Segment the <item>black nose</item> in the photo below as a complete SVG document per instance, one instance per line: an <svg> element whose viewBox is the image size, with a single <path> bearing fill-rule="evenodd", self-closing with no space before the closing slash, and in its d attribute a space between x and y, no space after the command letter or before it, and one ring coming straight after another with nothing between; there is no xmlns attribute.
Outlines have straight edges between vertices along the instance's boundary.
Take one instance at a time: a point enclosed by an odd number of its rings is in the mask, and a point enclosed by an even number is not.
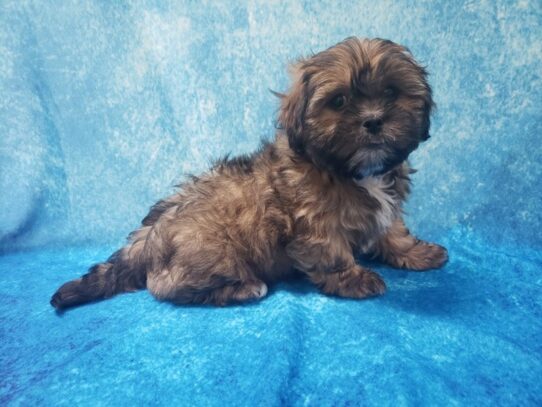
<svg viewBox="0 0 542 407"><path fill-rule="evenodd" d="M382 119L376 118L372 118L374 119L365 120L367 121L363 122L363 127L365 127L370 133L375 134L379 132L383 124L383 123Z"/></svg>

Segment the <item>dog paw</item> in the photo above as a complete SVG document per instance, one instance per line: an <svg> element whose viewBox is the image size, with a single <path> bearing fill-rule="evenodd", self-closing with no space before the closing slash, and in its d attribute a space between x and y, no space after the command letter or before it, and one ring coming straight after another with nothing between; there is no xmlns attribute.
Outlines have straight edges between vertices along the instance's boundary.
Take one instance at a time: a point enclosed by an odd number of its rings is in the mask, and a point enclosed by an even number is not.
<svg viewBox="0 0 542 407"><path fill-rule="evenodd" d="M420 241L420 242L409 251L403 260L402 264L404 268L420 271L435 269L442 267L448 260L448 253L445 248L437 244Z"/></svg>
<svg viewBox="0 0 542 407"><path fill-rule="evenodd" d="M268 291L268 288L266 284L262 282L262 283L254 285L253 292L257 299L265 297Z"/></svg>
<svg viewBox="0 0 542 407"><path fill-rule="evenodd" d="M381 295L385 293L386 289L386 285L382 278L375 272L368 270L363 270L358 273L354 273L350 276L342 281L339 287L337 294L342 297L355 298L359 299Z"/></svg>
<svg viewBox="0 0 542 407"><path fill-rule="evenodd" d="M237 289L234 296L236 301L246 301L257 300L262 298L266 296L268 292L268 286L263 282L252 282L250 283L246 283Z"/></svg>

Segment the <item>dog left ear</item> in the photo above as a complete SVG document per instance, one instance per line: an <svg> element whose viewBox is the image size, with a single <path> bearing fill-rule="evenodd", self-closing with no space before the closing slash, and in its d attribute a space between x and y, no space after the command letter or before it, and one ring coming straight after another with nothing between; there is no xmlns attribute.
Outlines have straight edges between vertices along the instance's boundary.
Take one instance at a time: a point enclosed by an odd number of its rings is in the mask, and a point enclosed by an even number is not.
<svg viewBox="0 0 542 407"><path fill-rule="evenodd" d="M421 126L421 131L419 136L422 141L427 141L430 137L429 131L430 129L430 117L435 105L432 98L432 90L428 82L428 73L425 67L419 64L414 58L410 50L406 47L387 40L382 40L382 42L385 46L389 46L398 48L402 54L402 56L408 60L411 65L417 70L421 78L421 88L424 89L424 99L423 116Z"/></svg>
<svg viewBox="0 0 542 407"><path fill-rule="evenodd" d="M430 118L433 107L433 103L432 101L425 103L422 122L421 127L421 140L424 141L428 140L430 137L429 131L430 129Z"/></svg>
<svg viewBox="0 0 542 407"><path fill-rule="evenodd" d="M427 95L424 105L423 117L421 127L421 134L420 136L422 141L426 141L430 138L429 129L430 131L431 114L435 106L432 97L432 92L431 88L426 81ZM427 76L424 69L424 76Z"/></svg>
<svg viewBox="0 0 542 407"><path fill-rule="evenodd" d="M281 128L285 131L291 148L298 153L302 154L304 150L303 136L305 124L305 115L309 97L308 94L308 85L310 78L309 74L303 72L299 66L300 63L293 67L294 78L294 82L289 92L285 95L281 96L281 103L280 112L278 120Z"/></svg>

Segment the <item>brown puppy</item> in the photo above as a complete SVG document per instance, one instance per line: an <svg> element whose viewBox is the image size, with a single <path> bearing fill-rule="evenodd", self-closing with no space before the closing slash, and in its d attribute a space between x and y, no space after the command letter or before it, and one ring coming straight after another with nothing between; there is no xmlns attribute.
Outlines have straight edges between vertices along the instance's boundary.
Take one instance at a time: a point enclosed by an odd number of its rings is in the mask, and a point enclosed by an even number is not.
<svg viewBox="0 0 542 407"><path fill-rule="evenodd" d="M281 127L273 143L266 144L256 154L219 161L209 172L182 185L179 192L155 204L138 229L131 234L127 245L112 255L105 263L97 264L83 277L65 284L52 296L51 305L60 309L147 287L156 298L177 303L210 303L219 305L262 298L266 293L268 284L295 272L303 273L326 294L357 298L383 294L386 285L377 274L357 264L354 257L360 252L372 255L395 267L423 270L441 267L447 261L447 252L443 247L421 241L410 235L401 218L401 206L409 191L409 168L405 160L418 145L429 137L430 114L433 104L425 70L416 63L407 49L386 40L350 38L293 66L293 86L281 99L279 122Z"/></svg>

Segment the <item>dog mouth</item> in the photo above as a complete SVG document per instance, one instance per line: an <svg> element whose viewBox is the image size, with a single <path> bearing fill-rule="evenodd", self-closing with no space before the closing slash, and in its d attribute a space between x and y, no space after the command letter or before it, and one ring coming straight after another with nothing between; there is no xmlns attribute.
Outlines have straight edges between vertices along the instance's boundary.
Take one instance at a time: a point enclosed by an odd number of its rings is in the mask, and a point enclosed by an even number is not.
<svg viewBox="0 0 542 407"><path fill-rule="evenodd" d="M403 162L408 158L410 151L407 149L396 149L384 140L372 140L365 143L363 146L353 158L350 168L354 169L351 173L354 179L359 179L371 176L376 176L384 174Z"/></svg>
<svg viewBox="0 0 542 407"><path fill-rule="evenodd" d="M393 135L383 130L378 133L374 134L366 132L362 132L358 137L360 137L362 143L362 147L370 148L371 149L375 149L385 147L389 145L389 143L397 138Z"/></svg>

